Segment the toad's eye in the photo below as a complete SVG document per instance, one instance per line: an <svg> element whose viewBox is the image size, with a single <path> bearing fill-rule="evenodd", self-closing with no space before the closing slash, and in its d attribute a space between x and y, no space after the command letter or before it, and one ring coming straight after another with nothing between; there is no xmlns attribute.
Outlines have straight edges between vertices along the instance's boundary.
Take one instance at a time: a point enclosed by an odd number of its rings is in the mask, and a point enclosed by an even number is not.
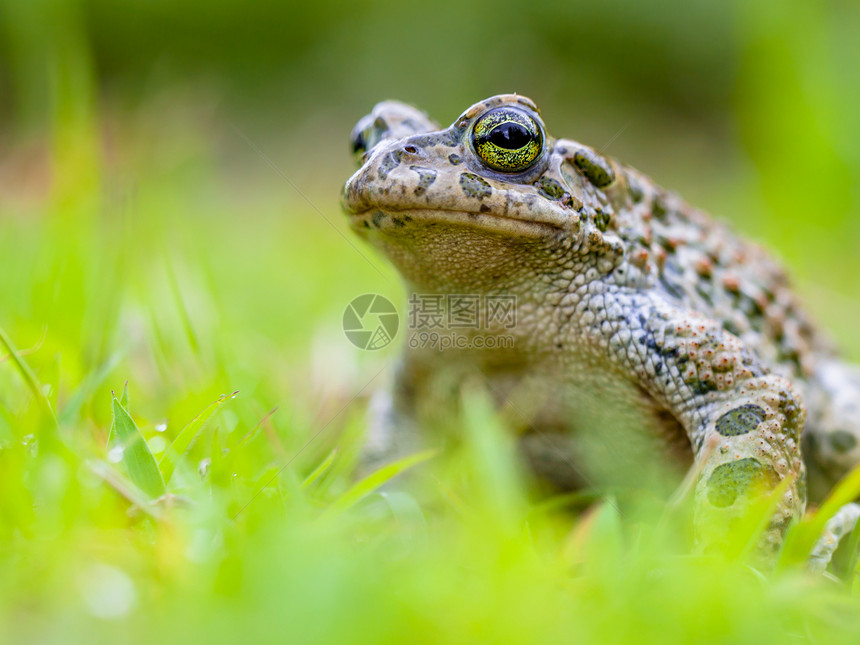
<svg viewBox="0 0 860 645"><path fill-rule="evenodd" d="M484 164L497 171L508 173L516 173L524 171L533 165L540 155L543 142L543 136L540 127L534 119L521 110L508 107L501 107L488 112L475 123L472 132L472 143L476 153Z"/></svg>

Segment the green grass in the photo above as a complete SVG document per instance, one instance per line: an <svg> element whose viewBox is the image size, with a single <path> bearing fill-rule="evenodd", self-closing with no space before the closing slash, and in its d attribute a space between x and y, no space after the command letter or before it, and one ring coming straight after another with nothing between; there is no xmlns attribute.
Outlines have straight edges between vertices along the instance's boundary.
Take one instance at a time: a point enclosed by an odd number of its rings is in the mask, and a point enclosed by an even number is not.
<svg viewBox="0 0 860 645"><path fill-rule="evenodd" d="M401 304L404 297L395 272L348 232L336 202L341 183L351 169L344 137L355 120L326 105L308 124L291 113L275 138L250 115L233 126L204 90L143 88L134 108L103 99L86 41L72 15L65 22L32 16L7 33L17 36L16 80L24 110L43 99L49 110L24 115L43 125L0 148L0 533L0 642L94 643L402 643L672 643L853 642L860 628L856 559L841 553L835 575L810 575L802 564L825 519L860 486L856 472L825 506L793 527L777 569L763 571L749 563L769 505L762 499L720 554L694 555L688 499L673 506L650 494L610 488L562 498L542 495L519 467L508 435L479 392L470 392L464 418L453 420L462 443L440 453L420 453L357 482L355 474L368 397L390 380L396 348L364 353L350 346L340 328L344 307L356 295L376 291ZM697 159L666 161L665 141L648 141L648 162L689 170L710 206L785 253L796 267L816 314L858 356L856 227L845 222L851 182L846 154L854 83L840 82L819 93L827 79L794 42L796 33L826 41L830 26L788 12L778 38L770 36L771 16L750 10L740 45L737 123L756 172L706 149ZM804 186L812 166L821 189L786 191L785 186ZM800 145L789 145L799 124L811 124ZM38 35L46 23L59 25L52 39ZM20 182L6 171L19 165L29 168ZM630 130L649 131L648 114ZM244 135L272 160L263 159L243 140ZM401 470L400 485L382 486Z"/></svg>
<svg viewBox="0 0 860 645"><path fill-rule="evenodd" d="M389 379L394 351L361 353L348 344L339 327L343 308L356 294L377 289L397 301L403 296L389 268L379 274L273 172L237 207L235 196L191 129L165 170L149 159L132 175L133 156L116 166L135 200L109 194L65 195L82 210L72 219L57 201L37 202L25 216L5 219L0 251L9 270L0 279L4 329L0 384L0 631L4 642L429 642L843 642L860 627L854 563L843 564L844 580L808 574L801 565L819 521L798 525L781 570L762 574L743 561L761 525L761 512L738 532L724 555L693 556L689 508L669 506L647 494L546 499L519 470L510 439L478 392L470 394L467 417L457 420L464 441L447 454L422 453L355 482L354 472L368 394ZM334 203L324 202L325 213L345 232ZM406 468L404 486L378 487ZM265 165L252 151L243 163Z"/></svg>

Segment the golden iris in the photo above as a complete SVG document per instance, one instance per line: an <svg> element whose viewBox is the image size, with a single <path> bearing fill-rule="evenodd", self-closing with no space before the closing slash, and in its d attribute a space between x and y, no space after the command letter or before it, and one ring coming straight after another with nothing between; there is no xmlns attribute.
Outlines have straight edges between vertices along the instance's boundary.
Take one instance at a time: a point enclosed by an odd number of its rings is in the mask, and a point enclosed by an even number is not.
<svg viewBox="0 0 860 645"><path fill-rule="evenodd" d="M521 110L507 107L501 107L492 110L483 115L475 124L472 131L472 143L477 154L484 164L493 169L501 172L512 173L522 172L532 166L540 156L543 140L542 131L534 119Z"/></svg>

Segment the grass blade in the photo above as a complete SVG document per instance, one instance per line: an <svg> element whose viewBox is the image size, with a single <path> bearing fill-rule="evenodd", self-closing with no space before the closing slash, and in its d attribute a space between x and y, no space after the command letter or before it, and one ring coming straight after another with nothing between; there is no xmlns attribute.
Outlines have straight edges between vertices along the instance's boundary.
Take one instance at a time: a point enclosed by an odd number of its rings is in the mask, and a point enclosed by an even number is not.
<svg viewBox="0 0 860 645"><path fill-rule="evenodd" d="M338 450L336 446L326 457L306 478L301 485L302 490L310 487L319 478L329 470L338 454Z"/></svg>
<svg viewBox="0 0 860 645"><path fill-rule="evenodd" d="M227 399L235 397L238 391L229 396L225 394L209 405L181 430L167 449L158 464L165 481L170 482L178 462L187 452L189 448L200 432L204 424Z"/></svg>
<svg viewBox="0 0 860 645"><path fill-rule="evenodd" d="M104 481L129 502L144 513L155 519L159 518L161 514L160 508L156 505L150 503L150 501L137 487L128 485L128 481L119 473L108 464L100 460L88 460L86 463L92 473Z"/></svg>
<svg viewBox="0 0 860 645"><path fill-rule="evenodd" d="M835 575L845 582L849 590L854 584L854 582L857 578L857 571L860 566L860 523L858 523L847 536L843 538L843 542L837 550L832 560L832 569Z"/></svg>
<svg viewBox="0 0 860 645"><path fill-rule="evenodd" d="M333 502L329 508L330 513L343 511L353 506L363 498L396 476L435 455L436 450L426 450L408 456L383 466L355 484Z"/></svg>
<svg viewBox="0 0 860 645"><path fill-rule="evenodd" d="M740 557L748 561L755 557L763 536L769 527L774 514L789 488L794 484L794 477L785 477L772 491L753 499L746 513L740 520L726 551L727 555L731 558Z"/></svg>
<svg viewBox="0 0 860 645"><path fill-rule="evenodd" d="M116 415L114 415L109 431L107 442L108 447L110 447L113 440L116 435L116 423L117 425ZM126 380L120 401L120 405L127 411L129 410L128 399L128 384Z"/></svg>
<svg viewBox="0 0 860 645"><path fill-rule="evenodd" d="M806 561L817 541L821 536L826 522L837 513L842 506L855 500L860 494L860 464L847 474L837 485L832 492L817 511L811 514L807 514L787 535L785 544L780 557L780 566L786 566Z"/></svg>
<svg viewBox="0 0 860 645"><path fill-rule="evenodd" d="M44 413L52 422L53 429L57 429L57 419L52 407L39 382L35 374L29 366L23 359L20 353L14 345L4 329L0 326L0 342L5 348L9 356L33 394Z"/></svg>
<svg viewBox="0 0 860 645"><path fill-rule="evenodd" d="M152 499L159 497L165 493L165 484L156 462L143 437L135 423L121 403L114 395L113 402L114 425L117 439L123 447L123 453L122 460L125 465L131 480L138 488Z"/></svg>
<svg viewBox="0 0 860 645"><path fill-rule="evenodd" d="M122 354L116 353L111 356L103 365L86 377L82 383L69 398L58 414L58 422L61 427L71 424L79 414L85 403L90 397L104 382L108 376L119 363L122 358Z"/></svg>

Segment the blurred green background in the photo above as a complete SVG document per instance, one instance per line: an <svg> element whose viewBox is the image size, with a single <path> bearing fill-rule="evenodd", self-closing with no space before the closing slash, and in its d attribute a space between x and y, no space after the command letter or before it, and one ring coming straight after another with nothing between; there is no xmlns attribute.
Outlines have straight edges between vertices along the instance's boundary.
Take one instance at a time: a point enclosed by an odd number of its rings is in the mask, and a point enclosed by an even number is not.
<svg viewBox="0 0 860 645"><path fill-rule="evenodd" d="M192 220L209 223L228 218L254 228L268 216L282 218L294 237L315 237L318 216L307 218L308 201L339 225L337 189L352 168L345 141L352 124L379 99L396 98L417 104L446 124L475 100L513 90L537 100L552 132L601 147L642 170L705 209L726 218L785 257L838 334L849 335L855 292L858 182L858 5L854 2L681 3L659 0L644 3L610 2L439 2L423 8L408 2L343 3L195 2L188 0L86 0L81 2L4 0L0 62L3 211L12 214L43 206L46 196L57 206L116 221L118 211L131 206L164 237ZM237 133L238 128L288 177L284 182ZM339 245L340 270L355 269L346 247ZM152 203L166 198L182 217ZM286 256L280 266L301 266L300 259ZM158 217L172 220L164 231L153 223Z"/></svg>
<svg viewBox="0 0 860 645"><path fill-rule="evenodd" d="M414 102L445 125L475 101L512 90L536 100L551 132L602 148L764 244L784 260L818 320L850 355L859 359L860 243L860 4L853 2L621 2L299 2L155 0L1 0L0 16L0 323L32 373L0 350L0 581L7 637L90 642L92 630L117 642L175 638L284 640L292 629L295 642L395 640L408 631L433 641L548 640L558 629L593 642L694 635L760 642L774 634L826 634L853 626L825 590L812 603L794 578L764 597L745 569L665 568L660 597L686 596L679 606L649 596L654 553L629 552L614 518L598 519L589 568L571 581L567 516L532 521L527 540L517 528L530 511L513 473L486 463L485 440L505 446L503 437L477 435L460 466L433 475L450 506L425 508L410 498L379 498L333 521L331 509L352 508L350 478L367 394L385 383L396 346L375 354L354 349L340 331L342 310L355 295L377 291L400 303L403 296L395 271L351 236L338 207L340 186L353 169L347 138L352 125L380 99ZM167 490L193 500L185 516L141 517L121 464L107 454L112 395L128 381L131 413L157 460L186 423L225 393L240 392L219 407L181 463Z"/></svg>

